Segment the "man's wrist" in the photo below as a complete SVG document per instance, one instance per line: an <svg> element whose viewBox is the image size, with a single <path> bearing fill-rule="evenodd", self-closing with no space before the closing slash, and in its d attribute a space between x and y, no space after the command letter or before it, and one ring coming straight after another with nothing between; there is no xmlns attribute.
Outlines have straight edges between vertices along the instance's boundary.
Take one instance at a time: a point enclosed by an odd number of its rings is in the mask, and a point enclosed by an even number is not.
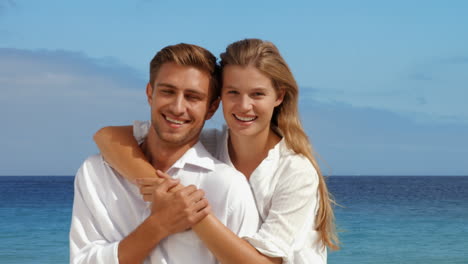
<svg viewBox="0 0 468 264"><path fill-rule="evenodd" d="M157 243L163 239L170 235L170 234L169 230L168 230L162 226L159 218L154 215L149 215L145 221L148 226L150 227L149 230L152 234L152 238L153 236L157 241Z"/></svg>

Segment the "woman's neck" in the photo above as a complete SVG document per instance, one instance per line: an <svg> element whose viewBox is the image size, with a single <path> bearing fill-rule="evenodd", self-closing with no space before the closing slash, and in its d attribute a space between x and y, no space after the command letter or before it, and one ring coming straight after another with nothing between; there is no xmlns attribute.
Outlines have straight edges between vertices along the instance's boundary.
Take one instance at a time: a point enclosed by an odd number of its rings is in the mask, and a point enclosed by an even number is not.
<svg viewBox="0 0 468 264"><path fill-rule="evenodd" d="M229 134L228 144L229 156L236 169L243 173L249 180L252 173L268 155L269 150L273 148L281 139L271 128L254 136L237 135L231 132Z"/></svg>

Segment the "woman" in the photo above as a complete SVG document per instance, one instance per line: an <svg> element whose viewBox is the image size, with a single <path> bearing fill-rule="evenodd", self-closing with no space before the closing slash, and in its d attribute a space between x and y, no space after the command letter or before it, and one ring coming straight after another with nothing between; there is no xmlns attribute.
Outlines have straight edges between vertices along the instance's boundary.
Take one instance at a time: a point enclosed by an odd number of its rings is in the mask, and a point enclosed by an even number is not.
<svg viewBox="0 0 468 264"><path fill-rule="evenodd" d="M247 39L230 44L221 56L222 78L222 88L221 95L224 117L229 128L222 131L204 131L201 136L201 140L214 156L243 173L249 181L256 200L262 224L254 236L242 239L222 231L220 225L204 225L205 230L201 233L194 229L204 242L203 236L217 235L219 239L230 239L230 247L214 246L206 243L208 247L219 260L224 263L311 263L326 263L326 247L338 250L338 240L335 232L334 217L328 190L300 121L298 111L298 86L289 68L277 49L272 43L256 39ZM154 169L146 162L134 159L134 152L140 157L144 157L128 127L110 127L101 130L95 135L95 139L104 156L125 177L133 181L138 178L147 177L155 177ZM111 142L110 137L128 141L131 137L133 147L131 151Z"/></svg>

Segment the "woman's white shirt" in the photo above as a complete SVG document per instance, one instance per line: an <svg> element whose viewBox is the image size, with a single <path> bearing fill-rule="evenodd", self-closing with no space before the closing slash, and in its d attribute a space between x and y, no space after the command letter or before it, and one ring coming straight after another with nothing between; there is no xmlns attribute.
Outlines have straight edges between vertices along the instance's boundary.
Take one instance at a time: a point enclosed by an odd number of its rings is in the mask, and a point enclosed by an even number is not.
<svg viewBox="0 0 468 264"><path fill-rule="evenodd" d="M316 170L308 159L291 151L286 145L283 138L274 148L269 151L268 155L254 171L251 175L249 181L256 203L262 223L258 231L255 235L244 238L259 251L265 255L272 257L282 257L284 264L303 264L307 263L322 264L327 262L327 250L319 240L319 234L314 228L319 199L318 190L318 176ZM214 129L203 130L200 140L211 154L223 162L234 167L230 159L228 149L228 130L225 126L222 131ZM137 140L141 140L147 133L148 125L143 125L139 122L135 122L134 129Z"/></svg>

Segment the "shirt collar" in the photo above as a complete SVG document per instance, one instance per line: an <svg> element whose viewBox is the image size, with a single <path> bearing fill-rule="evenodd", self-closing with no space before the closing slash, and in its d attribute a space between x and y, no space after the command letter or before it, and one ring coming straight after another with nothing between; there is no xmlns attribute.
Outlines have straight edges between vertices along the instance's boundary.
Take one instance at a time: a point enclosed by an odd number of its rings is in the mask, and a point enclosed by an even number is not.
<svg viewBox="0 0 468 264"><path fill-rule="evenodd" d="M223 127L222 142L221 146L218 149L217 157L223 162L234 168L236 168L235 167L231 160L229 155L228 144L229 133L229 129L225 124Z"/></svg>
<svg viewBox="0 0 468 264"><path fill-rule="evenodd" d="M274 161L278 161L282 155L287 155L292 153L287 146L284 138L279 128L275 127L272 127L278 134L282 136L281 140L271 149L269 151L266 158L263 160ZM217 156L223 162L233 167L235 167L232 162L229 155L228 144L229 133L229 129L227 126L223 126L223 134L222 139L223 137L221 148L220 146L219 152Z"/></svg>
<svg viewBox="0 0 468 264"><path fill-rule="evenodd" d="M176 168L180 169L184 168L187 164L195 166L209 170L214 171L215 167L214 160L213 156L208 152L199 140L195 145L191 147L188 151L171 166L171 168Z"/></svg>

